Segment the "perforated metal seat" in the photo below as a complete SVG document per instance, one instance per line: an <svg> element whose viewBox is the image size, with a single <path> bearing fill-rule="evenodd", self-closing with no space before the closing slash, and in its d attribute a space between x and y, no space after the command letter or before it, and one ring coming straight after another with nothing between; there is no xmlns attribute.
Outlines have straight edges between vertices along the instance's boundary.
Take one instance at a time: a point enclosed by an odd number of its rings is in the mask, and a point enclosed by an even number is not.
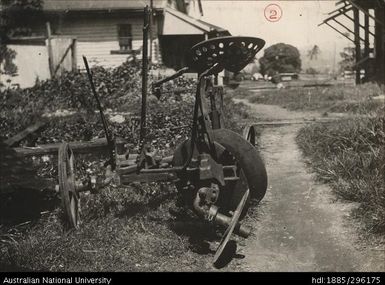
<svg viewBox="0 0 385 285"><path fill-rule="evenodd" d="M231 36L227 37L221 37L215 38L201 42L192 47L188 54L189 68L194 71L200 73L213 66L214 64L219 63L221 69L225 69L235 73L243 69L246 65L252 61L255 56L265 45L265 41L259 38L249 37L242 37Z"/></svg>

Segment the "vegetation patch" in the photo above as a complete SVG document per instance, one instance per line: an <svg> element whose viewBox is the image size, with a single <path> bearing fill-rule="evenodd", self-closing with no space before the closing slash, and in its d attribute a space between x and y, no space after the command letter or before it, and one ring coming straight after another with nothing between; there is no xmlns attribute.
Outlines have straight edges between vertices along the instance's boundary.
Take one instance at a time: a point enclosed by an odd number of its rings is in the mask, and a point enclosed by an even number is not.
<svg viewBox="0 0 385 285"><path fill-rule="evenodd" d="M319 123L307 126L301 129L297 137L297 141L304 154L310 159L312 168L323 182L329 183L339 198L354 202L358 202L360 206L356 211L357 217L363 221L367 231L384 235L385 231L385 157L384 150L385 140L384 125L385 121L383 115L379 115L375 118L360 118L345 120L324 124Z"/></svg>
<svg viewBox="0 0 385 285"><path fill-rule="evenodd" d="M328 87L306 88L282 89L263 91L257 94L248 92L240 92L240 96L247 99L252 103L278 105L291 110L308 110L326 112L346 112L358 114L366 114L374 112L382 107L385 101L374 99L380 95L384 95L384 89L376 84L369 83L356 86L336 86Z"/></svg>
<svg viewBox="0 0 385 285"><path fill-rule="evenodd" d="M173 195L174 188L156 187L152 186L150 190L143 187L126 187L126 189L105 189L100 195L83 198L83 221L79 230L75 231L65 231L60 220L61 213L59 209L36 221L33 225L14 227L1 232L0 255L0 267L6 269L36 271L144 271L189 270L188 266L178 266L179 256L184 256L189 250L188 237L176 235L170 226L173 221L168 212L170 202L167 196Z"/></svg>
<svg viewBox="0 0 385 285"><path fill-rule="evenodd" d="M241 88L237 91L237 97L247 99L252 103L276 105L296 111L309 111L350 113L349 119L342 119L325 123L316 123L303 127L299 132L296 139L299 146L308 160L309 164L322 182L330 184L337 197L349 201L358 203L359 207L354 212L356 218L362 221L366 232L385 235L385 140L384 101L377 98L384 95L384 86L368 83L363 85L353 86L340 86L313 88L282 89L263 91L257 94Z"/></svg>

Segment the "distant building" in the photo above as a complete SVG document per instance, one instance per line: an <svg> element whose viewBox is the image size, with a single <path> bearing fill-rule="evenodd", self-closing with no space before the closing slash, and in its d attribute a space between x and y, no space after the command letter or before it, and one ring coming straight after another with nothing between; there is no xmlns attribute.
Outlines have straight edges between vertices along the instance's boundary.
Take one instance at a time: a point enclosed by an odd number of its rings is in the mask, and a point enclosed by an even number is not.
<svg viewBox="0 0 385 285"><path fill-rule="evenodd" d="M161 62L169 67L178 68L185 65L184 53L192 46L205 39L221 35L230 35L226 30L193 17L203 13L200 1L192 0L156 0L150 1L132 0L44 0L43 7L45 18L40 23L35 23L33 28L36 36L47 34L45 22L49 22L53 36L69 36L77 39L77 67L82 68L81 56L86 54L90 63L108 67L118 66L136 52L139 57L142 45L143 11L145 5L153 5L152 42L151 55L153 62Z"/></svg>

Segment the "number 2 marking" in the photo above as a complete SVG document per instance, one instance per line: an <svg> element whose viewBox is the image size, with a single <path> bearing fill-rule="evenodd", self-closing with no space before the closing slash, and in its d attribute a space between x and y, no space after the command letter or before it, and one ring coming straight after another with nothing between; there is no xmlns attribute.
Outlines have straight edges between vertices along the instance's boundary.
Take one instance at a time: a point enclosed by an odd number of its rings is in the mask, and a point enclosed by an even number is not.
<svg viewBox="0 0 385 285"><path fill-rule="evenodd" d="M277 4L271 4L266 6L264 12L265 19L271 22L275 22L279 21L282 16L282 11L281 7Z"/></svg>
<svg viewBox="0 0 385 285"><path fill-rule="evenodd" d="M278 19L277 18L277 14L279 13L275 10L270 10L270 14L269 19L274 20Z"/></svg>

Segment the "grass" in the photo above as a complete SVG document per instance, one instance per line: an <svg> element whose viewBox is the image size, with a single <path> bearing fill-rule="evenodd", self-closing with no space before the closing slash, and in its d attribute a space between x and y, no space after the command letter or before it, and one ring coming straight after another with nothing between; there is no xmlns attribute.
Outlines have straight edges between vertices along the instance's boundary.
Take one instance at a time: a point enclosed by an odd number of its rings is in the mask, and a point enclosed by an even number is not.
<svg viewBox="0 0 385 285"><path fill-rule="evenodd" d="M182 235L178 237L169 225L173 222L168 213L168 206L170 206L169 196L175 194L172 186L169 190L162 189L162 194L158 186L121 189L105 189L101 195L85 198L86 202L83 206L83 223L78 231L65 231L60 220L61 211L59 209L40 219L33 225L22 231L13 229L8 235L2 234L0 267L20 270L37 271L146 271L188 270L188 264L182 268L177 257L195 253L189 251L188 237Z"/></svg>
<svg viewBox="0 0 385 285"><path fill-rule="evenodd" d="M225 97L224 95L224 108L223 112L225 115L225 127L234 131L240 134L242 134L243 128L245 124L244 123L248 119L250 118L249 113L249 109L246 105L241 102L240 103L236 103L232 100L230 95L226 95Z"/></svg>
<svg viewBox="0 0 385 285"><path fill-rule="evenodd" d="M366 114L378 110L383 104L381 101L372 98L385 93L384 89L376 84L369 83L357 86L339 86L312 88L282 89L263 91L258 94L254 94L240 90L238 93L240 98L246 98L252 103L278 105L291 110L304 110L326 112L347 112L357 114Z"/></svg>
<svg viewBox="0 0 385 285"><path fill-rule="evenodd" d="M97 195L82 195L82 223L80 229L68 231L63 227L61 206L60 201L56 200L46 209L39 208L39 201L33 200L37 205L27 205L32 208L36 206L36 211L43 211L42 215L33 215L30 208L27 224L18 219L19 225L8 225L4 223L0 227L0 270L33 271L181 271L212 270L211 263L211 255L197 251L195 247L203 247L203 245L191 242L192 233L197 234L200 230L203 237L208 233L202 229L194 216L189 217L183 221L172 216L168 211L176 197L176 191L173 185L151 184L134 184L130 186L118 188L108 187L104 189ZM21 197L13 204L27 204ZM176 223L180 223L179 230L175 230Z"/></svg>
<svg viewBox="0 0 385 285"><path fill-rule="evenodd" d="M384 127L385 122L383 114L377 116L373 118L359 118L339 121L326 124L315 124L307 126L301 129L297 137L297 142L304 153L310 160L310 164L321 181L329 183L338 197L345 200L359 203L359 207L355 211L356 217L360 219L368 232L385 235L385 155L384 151L385 139Z"/></svg>
<svg viewBox="0 0 385 285"><path fill-rule="evenodd" d="M61 271L65 272L80 271L122 271L126 272L139 271L212 271L216 270L211 264L215 248L207 242L220 239L218 233L209 225L196 218L191 212L176 217L169 214L169 209L173 204L176 192L172 185L162 187L154 184L149 186L144 184L116 189L106 188L100 195L83 197L82 216L82 223L80 229L68 231L62 226L61 217L61 209L58 208L27 225L20 225L8 228L0 228L0 271Z"/></svg>

